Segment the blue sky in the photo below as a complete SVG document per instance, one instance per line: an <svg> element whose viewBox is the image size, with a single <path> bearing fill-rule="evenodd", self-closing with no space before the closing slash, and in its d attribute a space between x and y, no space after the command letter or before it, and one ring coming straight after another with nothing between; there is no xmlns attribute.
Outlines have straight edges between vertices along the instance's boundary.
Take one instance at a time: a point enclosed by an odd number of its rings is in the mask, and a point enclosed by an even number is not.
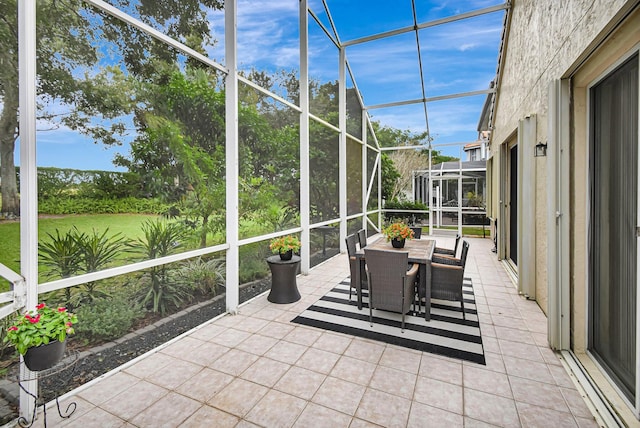
<svg viewBox="0 0 640 428"><path fill-rule="evenodd" d="M431 97L485 89L495 76L504 12L500 11L478 17L424 29L419 32L426 96ZM238 0L238 56L240 68L246 70L252 67L273 72L280 70L297 70L299 66L298 0ZM357 85L367 106L422 98L415 32L347 47L347 56ZM413 25L411 0L382 1L378 0L326 0L341 42ZM115 170L112 160L115 153L127 154L128 146L106 148L68 129L60 128L51 130L49 124L40 124L38 135L38 165L85 169ZM485 95L428 103L429 128L435 148L453 156L460 156L460 148L446 144L470 142L478 138L476 129ZM310 76L321 81L329 81L338 79L338 50L325 37L319 26L310 18L309 52ZM503 3L499 0L433 1L415 0L418 24ZM372 118L386 125L418 132L427 130L422 103L407 106L369 110ZM208 50L208 55L224 65L224 15L218 11L211 11L207 14L218 43ZM309 4L320 21L331 31L329 21L321 0L310 0Z"/></svg>

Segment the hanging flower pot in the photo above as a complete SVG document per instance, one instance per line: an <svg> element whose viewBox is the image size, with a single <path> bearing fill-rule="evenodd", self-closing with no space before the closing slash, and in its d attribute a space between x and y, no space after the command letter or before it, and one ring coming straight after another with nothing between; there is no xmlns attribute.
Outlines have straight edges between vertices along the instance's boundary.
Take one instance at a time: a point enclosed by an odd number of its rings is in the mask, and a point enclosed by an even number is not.
<svg viewBox="0 0 640 428"><path fill-rule="evenodd" d="M25 365L32 371L38 371L53 367L63 356L65 352L67 335L74 333L73 324L77 323L77 316L63 307L52 308L43 303L39 303L33 310L15 316L14 321L6 330L4 341L12 343L18 353L24 356Z"/></svg>
<svg viewBox="0 0 640 428"><path fill-rule="evenodd" d="M62 358L66 350L66 340L62 341L55 340L43 345L29 348L24 355L24 361L26 366L32 371L41 371L54 367Z"/></svg>

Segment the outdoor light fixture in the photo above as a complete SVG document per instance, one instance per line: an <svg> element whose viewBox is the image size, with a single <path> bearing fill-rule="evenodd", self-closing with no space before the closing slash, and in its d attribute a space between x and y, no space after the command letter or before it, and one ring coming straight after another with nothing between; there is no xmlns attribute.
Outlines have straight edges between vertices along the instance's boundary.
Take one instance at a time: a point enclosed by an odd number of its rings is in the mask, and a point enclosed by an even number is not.
<svg viewBox="0 0 640 428"><path fill-rule="evenodd" d="M535 147L535 157L539 157L546 156L547 154L547 144L542 142L539 142Z"/></svg>

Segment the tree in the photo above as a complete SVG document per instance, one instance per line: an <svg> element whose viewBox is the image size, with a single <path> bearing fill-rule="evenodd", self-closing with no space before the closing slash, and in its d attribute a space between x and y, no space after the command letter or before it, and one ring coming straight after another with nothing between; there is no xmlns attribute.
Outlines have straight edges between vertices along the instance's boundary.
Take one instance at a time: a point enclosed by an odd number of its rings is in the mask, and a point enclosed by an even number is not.
<svg viewBox="0 0 640 428"><path fill-rule="evenodd" d="M434 150L432 148L431 153L432 161L432 165L436 165L440 163L459 160L459 158L453 156L443 155L440 151Z"/></svg>
<svg viewBox="0 0 640 428"><path fill-rule="evenodd" d="M382 187L381 191L382 195L381 197L386 200L392 200L392 196L394 189L396 183L400 176L400 174L397 169L396 169L392 160L386 153L382 153L381 158L381 163Z"/></svg>
<svg viewBox="0 0 640 428"><path fill-rule="evenodd" d="M48 98L71 103L78 99L82 81L73 76L73 70L79 67L94 64L97 58L96 53L90 42L93 37L92 30L86 18L77 12L80 8L81 1L71 0L37 1L37 77L39 94ZM0 0L0 69L0 171L2 205L1 212L19 215L19 204L14 157L15 144L19 136L18 95L18 43L17 4L16 0ZM45 114L41 119L48 119Z"/></svg>
<svg viewBox="0 0 640 428"><path fill-rule="evenodd" d="M60 124L90 136L97 142L108 144L120 144L119 137L126 132L126 126L118 118L132 111L130 76L137 76L143 80L156 74L158 63L175 64L180 54L126 23L98 11L80 0L42 0L37 2L37 53L38 115L41 123L56 119ZM14 158L15 144L19 136L18 122L18 40L16 0L0 0L0 107L0 175L2 202L1 212L19 214L19 205ZM202 53L207 45L214 43L207 15L207 8L218 9L223 8L223 0L186 0L178 2L160 2L152 0L140 0L133 7L129 1L117 0L111 2L114 6L139 14L138 18ZM110 43L119 48L123 67L109 67L99 62L105 46ZM68 112L62 115L44 111L45 103L65 106ZM206 67L195 60L186 59L194 67ZM100 65L99 73L86 72L81 78L81 70L95 70ZM105 120L93 120L97 116L102 116Z"/></svg>

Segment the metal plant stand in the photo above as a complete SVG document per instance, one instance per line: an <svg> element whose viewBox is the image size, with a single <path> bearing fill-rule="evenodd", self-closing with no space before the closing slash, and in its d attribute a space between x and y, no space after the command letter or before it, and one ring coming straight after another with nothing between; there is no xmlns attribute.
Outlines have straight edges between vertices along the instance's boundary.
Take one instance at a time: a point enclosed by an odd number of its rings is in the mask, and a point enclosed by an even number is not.
<svg viewBox="0 0 640 428"><path fill-rule="evenodd" d="M38 408L42 406L44 419L43 422L45 428L47 427L47 419L46 402L42 394L41 382L38 382L38 393L35 395L28 391L22 384L36 379L41 381L51 377L56 376L63 379L62 384L66 385L75 371L76 366L80 354L76 351L67 351L63 359L52 368L35 372L28 372L28 375L18 374L18 383L20 388L26 393L34 399L34 409L32 414L30 420L21 415L18 419L18 423L21 427L26 428L31 427L34 423L37 417ZM55 396L56 405L59 416L64 419L68 418L75 412L77 404L74 402L69 403L63 413L60 406L58 391Z"/></svg>

